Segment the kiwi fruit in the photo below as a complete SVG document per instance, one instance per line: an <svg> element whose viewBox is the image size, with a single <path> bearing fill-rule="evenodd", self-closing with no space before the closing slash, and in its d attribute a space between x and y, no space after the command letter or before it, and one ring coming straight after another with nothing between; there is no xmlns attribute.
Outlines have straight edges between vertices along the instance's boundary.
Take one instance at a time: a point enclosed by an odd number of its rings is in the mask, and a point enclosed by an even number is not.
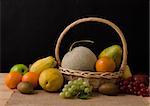
<svg viewBox="0 0 150 106"><path fill-rule="evenodd" d="M101 85L98 90L99 92L106 95L111 95L109 96L113 95L117 95L119 91L119 88L116 84L112 83L105 83Z"/></svg>
<svg viewBox="0 0 150 106"><path fill-rule="evenodd" d="M24 94L32 94L34 90L33 87L33 85L29 82L20 82L17 86L18 91L19 91Z"/></svg>

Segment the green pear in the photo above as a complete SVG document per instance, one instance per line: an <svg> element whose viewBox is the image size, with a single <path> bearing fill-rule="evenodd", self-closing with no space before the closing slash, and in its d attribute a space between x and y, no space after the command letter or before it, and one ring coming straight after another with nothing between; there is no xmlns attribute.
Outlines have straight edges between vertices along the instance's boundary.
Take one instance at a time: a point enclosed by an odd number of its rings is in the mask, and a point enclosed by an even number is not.
<svg viewBox="0 0 150 106"><path fill-rule="evenodd" d="M127 78L132 77L132 74L128 65L126 65L125 69L122 76L123 79L129 79Z"/></svg>
<svg viewBox="0 0 150 106"><path fill-rule="evenodd" d="M121 62L122 52L122 48L118 45L113 45L109 47L104 49L100 54L98 57L98 58L105 57L106 56L111 58L114 59L115 62L117 67L119 67L119 66Z"/></svg>

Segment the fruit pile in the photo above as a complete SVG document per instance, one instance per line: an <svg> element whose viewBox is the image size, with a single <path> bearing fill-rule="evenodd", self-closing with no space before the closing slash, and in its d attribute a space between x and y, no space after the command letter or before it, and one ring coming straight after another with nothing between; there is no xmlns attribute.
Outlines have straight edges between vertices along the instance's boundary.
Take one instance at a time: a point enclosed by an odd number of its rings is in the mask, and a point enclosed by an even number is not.
<svg viewBox="0 0 150 106"><path fill-rule="evenodd" d="M51 56L44 58L36 61L36 62L32 64L30 68L23 64L17 64L13 66L10 70L10 72L6 75L5 80L5 82L6 86L12 89L13 89L17 88L20 92L25 94L34 93L34 89L37 89L40 85L44 90L49 91L57 91L62 87L63 83L63 77L62 75L57 68L53 68L57 65L56 64L55 58L54 58Z"/></svg>
<svg viewBox="0 0 150 106"><path fill-rule="evenodd" d="M34 93L34 89L38 89L40 85L43 89L50 92L60 91L61 89L60 95L61 97L66 98L76 98L87 99L92 93L92 87L88 81L88 80L80 78L75 80L69 81L64 85L64 88L62 88L64 83L64 79L62 73L60 73L59 69L56 68L57 63L53 57L52 56L48 56L48 57L41 59L40 59L35 62L28 68L26 65L22 64L17 64L12 67L7 75L5 79L5 82L6 86L12 89L16 89L17 88L21 93L28 94ZM97 59L94 53L89 49L85 47L79 47L75 49L74 49L65 55L62 61L62 65L63 67L74 68L81 70L85 70L101 72L112 72L116 71L120 67L122 54L122 48L118 45L112 45L101 52ZM109 95L118 95L118 93L132 94L136 95L149 96L150 91L148 87L149 83L149 79L148 76L142 75L136 75L132 76L132 74L128 65L126 65L124 72L118 83L105 82L99 86L98 91L100 94ZM81 51L83 52L82 57L80 54L76 54L76 53L80 53ZM79 58L71 58L73 57L81 57ZM90 60L92 60L91 64L89 64ZM85 63L84 65L81 63ZM84 58L83 60L81 59Z"/></svg>

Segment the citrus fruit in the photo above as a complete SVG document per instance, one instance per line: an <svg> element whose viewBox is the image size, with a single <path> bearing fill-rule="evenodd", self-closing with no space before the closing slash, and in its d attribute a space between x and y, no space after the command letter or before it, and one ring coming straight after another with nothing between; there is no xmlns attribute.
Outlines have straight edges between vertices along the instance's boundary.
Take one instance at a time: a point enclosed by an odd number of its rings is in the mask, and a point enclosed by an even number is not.
<svg viewBox="0 0 150 106"><path fill-rule="evenodd" d="M39 74L35 72L27 72L22 78L23 83L24 82L28 82L33 83L31 84L35 87L34 88L38 86Z"/></svg>
<svg viewBox="0 0 150 106"><path fill-rule="evenodd" d="M8 73L5 78L5 83L7 86L8 87L12 89L16 88L19 83L20 81L21 83L22 75L18 72L10 72L12 73Z"/></svg>
<svg viewBox="0 0 150 106"><path fill-rule="evenodd" d="M108 57L101 57L101 58L97 60L96 64L95 68L96 66L96 71L101 72L113 72L114 71L116 67L115 63L113 59Z"/></svg>
<svg viewBox="0 0 150 106"><path fill-rule="evenodd" d="M41 72L39 79L39 83L42 88L47 91L51 91L51 92L59 90L62 86L63 84L63 80L64 80L62 75L57 68L49 68Z"/></svg>

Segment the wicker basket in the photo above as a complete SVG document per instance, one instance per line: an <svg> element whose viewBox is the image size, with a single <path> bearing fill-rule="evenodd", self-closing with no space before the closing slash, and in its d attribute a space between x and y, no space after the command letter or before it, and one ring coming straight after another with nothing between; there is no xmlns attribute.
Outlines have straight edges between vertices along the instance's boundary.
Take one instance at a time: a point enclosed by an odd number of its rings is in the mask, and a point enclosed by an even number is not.
<svg viewBox="0 0 150 106"><path fill-rule="evenodd" d="M127 63L127 46L125 38L121 30L113 23L105 19L94 17L88 17L90 18L85 18L79 19L76 21L67 26L64 30L60 35L57 41L56 47L55 50L55 56L59 66L60 71L64 76L66 80L73 80L79 78L83 78L89 81L89 83L94 87L92 88L96 89L102 84L106 82L111 82L115 83L117 80L122 74L122 73L124 70ZM59 50L61 43L61 42L63 38L70 29L77 25L81 23L85 23L86 22L98 22L106 24L112 27L118 34L121 40L123 47L122 46L123 50L123 57L121 65L119 69L119 71L115 72L96 72L84 71L78 70L66 69L61 67L61 63L59 55Z"/></svg>

